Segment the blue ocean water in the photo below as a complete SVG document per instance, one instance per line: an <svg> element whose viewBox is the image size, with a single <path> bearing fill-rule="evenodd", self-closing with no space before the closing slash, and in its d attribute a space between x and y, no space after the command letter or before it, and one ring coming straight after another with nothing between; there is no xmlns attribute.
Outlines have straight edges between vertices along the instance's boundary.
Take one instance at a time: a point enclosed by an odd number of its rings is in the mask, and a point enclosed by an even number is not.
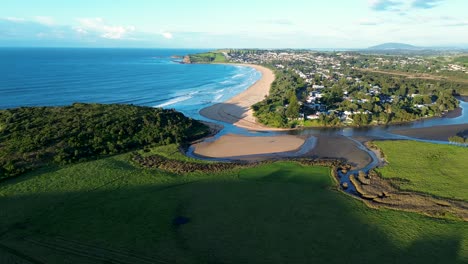
<svg viewBox="0 0 468 264"><path fill-rule="evenodd" d="M261 74L252 68L229 65L192 65L180 64L175 57L203 51L197 50L154 49L72 49L32 48L0 48L0 109L28 106L54 106L67 105L77 102L120 103L169 108L174 108L194 118L200 118L198 111L202 108L228 99L246 89L260 78Z"/></svg>

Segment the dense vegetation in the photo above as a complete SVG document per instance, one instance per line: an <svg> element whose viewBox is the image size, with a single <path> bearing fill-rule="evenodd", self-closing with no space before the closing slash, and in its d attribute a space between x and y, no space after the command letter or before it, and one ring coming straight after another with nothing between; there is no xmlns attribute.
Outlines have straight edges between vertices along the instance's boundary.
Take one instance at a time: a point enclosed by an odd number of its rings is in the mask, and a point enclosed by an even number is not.
<svg viewBox="0 0 468 264"><path fill-rule="evenodd" d="M338 114L347 110L355 113L352 117L352 125L363 126L374 124L384 124L406 122L430 116L439 116L445 111L452 110L458 107L458 102L454 96L451 84L446 82L434 82L416 79L394 78L390 75L375 73L366 73L356 72L352 74L362 80L358 83L341 79L336 83L317 77L319 81L329 88L324 90L320 103L324 105L326 109L334 111L327 113L322 113L316 123L321 126L340 126L345 124ZM269 96L253 106L254 114L262 124L274 127L292 127L299 124L304 125L309 124L300 121L305 116L320 110L310 110L306 105L302 106L299 102L305 100L307 90L312 91L294 71L288 70L276 70L276 78L272 85ZM372 83L382 88L380 95L373 95L369 92L373 88L366 83ZM351 100L343 100L344 91L346 91ZM418 94L412 98L411 94Z"/></svg>
<svg viewBox="0 0 468 264"><path fill-rule="evenodd" d="M348 96L363 101L357 102L343 101L335 105L339 110L348 111L368 111L373 113L362 118L362 115L354 115L353 120L355 125L367 125L373 123L384 124L410 121L426 117L435 116L439 116L445 111L453 110L458 106L458 102L453 95L454 91L452 83L439 81L403 78L379 73L367 72L356 72L352 75L360 78L361 83L349 85L344 84L345 88L348 92ZM369 94L372 87L363 84L371 83L381 88L379 95L375 95Z"/></svg>
<svg viewBox="0 0 468 264"><path fill-rule="evenodd" d="M449 137L448 139L450 142L462 144L468 144L468 138L466 137L456 135L456 136Z"/></svg>
<svg viewBox="0 0 468 264"><path fill-rule="evenodd" d="M21 108L0 111L0 179L17 175L31 169L52 162L60 164L86 160L101 155L109 155L121 153L140 147L148 145L162 145L174 143L183 143L205 135L208 130L206 126L175 111L156 108L121 105L79 104L64 107L43 107Z"/></svg>
<svg viewBox="0 0 468 264"><path fill-rule="evenodd" d="M378 169L384 178L391 179L400 189L432 194L437 196L449 198L468 200L468 178L466 174L468 167L467 159L468 155L468 148L455 146L425 143L410 141L377 141L375 143L383 152L389 164L387 166Z"/></svg>
<svg viewBox="0 0 468 264"><path fill-rule="evenodd" d="M189 55L190 61L192 63L222 63L227 62L226 58L225 57L221 52L216 51L214 52L210 52L195 54Z"/></svg>
<svg viewBox="0 0 468 264"><path fill-rule="evenodd" d="M453 70L450 66L455 64L456 65L464 67L468 67L468 56L464 55L460 56L439 56L435 57L431 56L393 56L375 55L371 56L367 55L361 55L359 60L353 59L345 60L345 62L355 67L365 69L377 69L386 73L411 78L429 80L436 80L450 84L455 93L464 95L468 94L468 74L466 74L465 70ZM398 63L402 61L406 63Z"/></svg>
<svg viewBox="0 0 468 264"><path fill-rule="evenodd" d="M275 70L275 81L272 83L269 95L264 100L253 105L254 114L260 123L273 127L292 127L296 125L300 110L299 100L306 88L306 84L302 78L292 71L288 70Z"/></svg>
<svg viewBox="0 0 468 264"><path fill-rule="evenodd" d="M268 65L277 70L280 80L275 83L276 87L272 87L272 91L278 87L282 92L281 97L273 96L254 106L255 114L260 122L267 125L277 127L306 126L359 126L380 125L405 122L441 115L459 106L455 96L468 93L468 76L463 66L464 56L454 57L446 56L439 58L424 56L401 56L369 55L352 52L315 52L303 50L247 50L226 50L227 57L231 62ZM297 87L297 78L301 79L303 87ZM295 91L297 96L291 96Z"/></svg>
<svg viewBox="0 0 468 264"><path fill-rule="evenodd" d="M466 263L468 256L468 235L465 222L445 219L434 219L419 214L392 210L369 208L359 201L335 191L329 168L304 166L293 162L278 162L245 169L214 173L197 172L185 174L177 174L158 169L147 169L131 166L129 153L98 160L66 166L57 170L45 168L30 173L24 177L0 185L0 231L3 235L0 256L8 257L11 252L20 252L39 263L110 263L341 263L407 263ZM194 161L179 154L175 145L152 149L152 154L179 159L189 163ZM13 249L6 253L5 248Z"/></svg>
<svg viewBox="0 0 468 264"><path fill-rule="evenodd" d="M468 67L468 56L466 55L464 56L459 56L455 57L453 61L456 63L459 63L465 67Z"/></svg>
<svg viewBox="0 0 468 264"><path fill-rule="evenodd" d="M463 144L466 146L468 146L468 130L463 130L458 132L454 135L448 138L449 141L455 143L459 144Z"/></svg>

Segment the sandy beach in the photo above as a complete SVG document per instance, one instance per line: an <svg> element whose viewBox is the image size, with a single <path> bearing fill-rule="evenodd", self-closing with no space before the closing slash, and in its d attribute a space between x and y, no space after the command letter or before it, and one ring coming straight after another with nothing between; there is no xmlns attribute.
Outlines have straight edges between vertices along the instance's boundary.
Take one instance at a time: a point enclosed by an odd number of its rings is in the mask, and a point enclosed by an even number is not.
<svg viewBox="0 0 468 264"><path fill-rule="evenodd" d="M285 130L266 127L258 123L253 115L251 108L252 105L264 99L269 92L272 82L276 79L273 71L264 67L256 65L236 64L236 65L252 67L261 72L262 76L256 83L240 94L223 103L219 103L201 110L200 114L207 118L233 124L236 126L252 130L262 131ZM305 140L297 136L285 135L266 137L251 137L231 134L222 136L218 139L212 142L202 142L194 145L194 153L201 156L219 158L225 158L246 156L262 154L271 154L296 150L304 144Z"/></svg>
<svg viewBox="0 0 468 264"><path fill-rule="evenodd" d="M251 106L256 103L263 100L268 94L272 83L275 79L275 76L272 70L258 65L246 64L235 64L235 65L252 67L262 73L262 78L246 90L238 95L225 102L216 104L212 106L203 109L199 112L203 116L215 120L233 124L239 127L242 127L251 130L263 130L261 131L284 130L282 129L270 128L258 123L253 115L253 111L251 110Z"/></svg>
<svg viewBox="0 0 468 264"><path fill-rule="evenodd" d="M220 138L213 142L202 142L194 145L194 154L207 157L224 158L228 158L264 154L270 154L279 152L292 151L301 147L304 142L304 139L294 136L289 135L266 137L251 137L239 135L229 134L220 137Z"/></svg>

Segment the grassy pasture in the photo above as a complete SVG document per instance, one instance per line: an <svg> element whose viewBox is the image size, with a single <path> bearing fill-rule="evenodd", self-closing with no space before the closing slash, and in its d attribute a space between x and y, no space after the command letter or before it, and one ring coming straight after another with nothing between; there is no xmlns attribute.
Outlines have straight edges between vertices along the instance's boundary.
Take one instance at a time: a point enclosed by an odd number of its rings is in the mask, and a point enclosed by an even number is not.
<svg viewBox="0 0 468 264"><path fill-rule="evenodd" d="M389 164L387 166L378 169L384 178L390 179L401 189L414 191L431 194L436 196L464 200L468 200L468 178L467 174L468 168L468 148L449 145L432 144L413 141L376 141L375 143L383 152Z"/></svg>
<svg viewBox="0 0 468 264"><path fill-rule="evenodd" d="M136 167L129 161L130 155L125 154L98 160L66 166L43 168L24 176L4 182L0 186L0 259L7 261L12 249L40 263L297 263L455 263L462 263L468 260L468 230L465 222L430 218L414 213L368 208L362 203L335 190L329 168L304 166L293 162L277 162L252 168L240 169L213 174L197 172L182 175ZM176 146L153 149L151 152L191 161L191 159L173 154Z"/></svg>

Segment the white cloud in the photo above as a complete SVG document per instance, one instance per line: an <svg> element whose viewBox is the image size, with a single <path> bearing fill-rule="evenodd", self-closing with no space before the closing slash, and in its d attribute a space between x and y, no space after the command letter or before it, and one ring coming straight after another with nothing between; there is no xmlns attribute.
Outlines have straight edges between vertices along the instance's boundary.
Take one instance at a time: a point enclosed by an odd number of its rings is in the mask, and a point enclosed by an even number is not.
<svg viewBox="0 0 468 264"><path fill-rule="evenodd" d="M358 20L357 24L359 25L366 26L376 26L382 24L383 22L379 20L370 19L366 18L361 18L363 19Z"/></svg>
<svg viewBox="0 0 468 264"><path fill-rule="evenodd" d="M93 31L99 33L100 37L108 39L124 39L131 33L135 31L135 27L131 26L113 26L108 24L101 18L81 18L77 19L80 25L77 27L75 27L75 31L81 34L86 34L90 31Z"/></svg>
<svg viewBox="0 0 468 264"><path fill-rule="evenodd" d="M55 25L55 21L52 17L44 16L36 16L35 18L34 16L34 21L41 24L49 26Z"/></svg>
<svg viewBox="0 0 468 264"><path fill-rule="evenodd" d="M281 18L277 19L261 20L259 22L266 24L277 25L290 26L295 25L293 24L295 23L288 19L282 19Z"/></svg>
<svg viewBox="0 0 468 264"><path fill-rule="evenodd" d="M77 33L81 35L87 35L88 33L88 31L80 27L74 27L73 30Z"/></svg>
<svg viewBox="0 0 468 264"><path fill-rule="evenodd" d="M19 23L21 22L25 22L26 20L27 19L16 17L5 17L0 19L5 20L7 21Z"/></svg>
<svg viewBox="0 0 468 264"><path fill-rule="evenodd" d="M166 39L173 39L173 34L169 32L164 32L160 34Z"/></svg>
<svg viewBox="0 0 468 264"><path fill-rule="evenodd" d="M372 10L379 11L396 11L402 4L402 2L394 0L369 0L369 5Z"/></svg>
<svg viewBox="0 0 468 264"><path fill-rule="evenodd" d="M443 0L414 0L412 3L412 7L414 8L429 9L433 8L443 3L445 1Z"/></svg>
<svg viewBox="0 0 468 264"><path fill-rule="evenodd" d="M468 27L468 21L457 21L459 22L454 22L443 25L443 26L450 27Z"/></svg>
<svg viewBox="0 0 468 264"><path fill-rule="evenodd" d="M36 36L38 38L43 38L47 37L47 34L43 32L39 32L41 33L37 33Z"/></svg>

